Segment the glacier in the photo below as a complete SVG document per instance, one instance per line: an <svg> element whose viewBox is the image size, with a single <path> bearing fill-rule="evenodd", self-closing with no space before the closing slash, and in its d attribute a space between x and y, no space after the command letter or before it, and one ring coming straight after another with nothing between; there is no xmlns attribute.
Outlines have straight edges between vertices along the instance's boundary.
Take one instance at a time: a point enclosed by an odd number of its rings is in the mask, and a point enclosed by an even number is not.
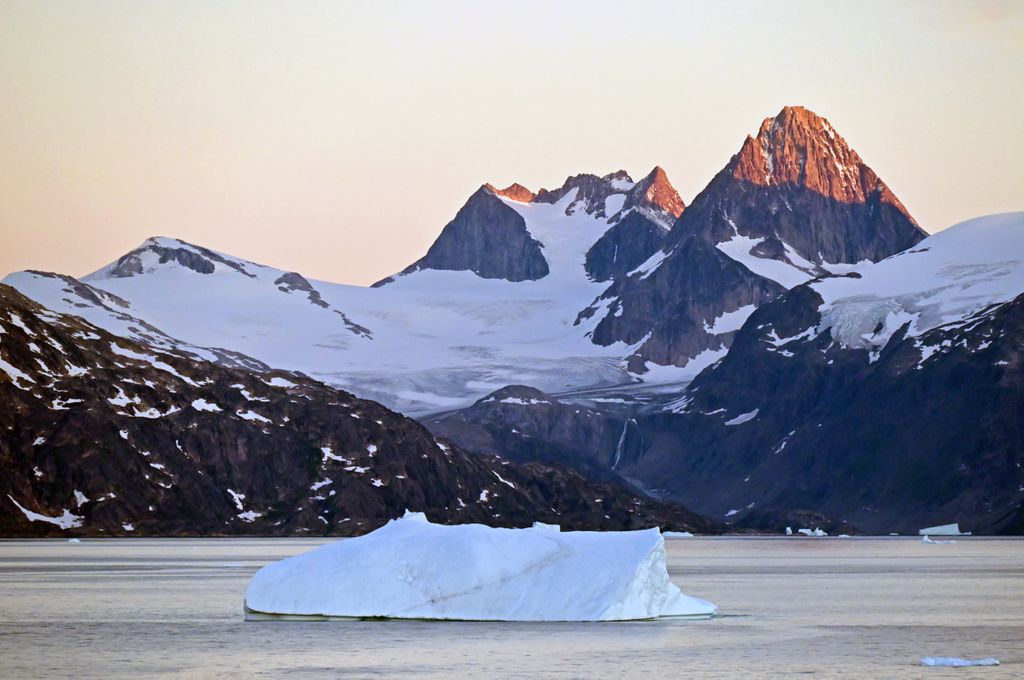
<svg viewBox="0 0 1024 680"><path fill-rule="evenodd" d="M494 621L622 621L669 617L708 618L716 612L715 604L683 594L668 578L664 540L658 528L621 532L559 532L546 525L520 529L494 528L475 524L450 526L431 523L422 513L409 513L362 537L337 541L263 567L254 576L244 596L247 617L382 618Z"/></svg>

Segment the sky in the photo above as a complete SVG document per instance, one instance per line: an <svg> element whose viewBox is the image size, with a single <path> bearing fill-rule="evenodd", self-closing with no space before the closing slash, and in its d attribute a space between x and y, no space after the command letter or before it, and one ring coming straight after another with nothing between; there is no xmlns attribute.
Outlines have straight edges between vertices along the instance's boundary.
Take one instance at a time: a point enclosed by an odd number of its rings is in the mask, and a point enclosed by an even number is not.
<svg viewBox="0 0 1024 680"><path fill-rule="evenodd" d="M347 2L0 0L0 273L37 268L81 277L157 235L170 236L319 279L364 285L417 260L476 187L485 182L554 188L572 174L627 169L636 179L660 164L688 204L766 117L789 105L803 105L826 117L892 189L926 230L934 232L973 216L1024 208L1024 2L903 1L556 2L398 1Z"/></svg>

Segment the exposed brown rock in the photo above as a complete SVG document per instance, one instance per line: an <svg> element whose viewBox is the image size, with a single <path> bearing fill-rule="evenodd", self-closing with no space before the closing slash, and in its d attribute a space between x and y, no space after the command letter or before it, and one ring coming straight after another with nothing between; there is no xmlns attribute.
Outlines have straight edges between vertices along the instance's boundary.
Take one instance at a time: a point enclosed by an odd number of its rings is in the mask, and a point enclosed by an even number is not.
<svg viewBox="0 0 1024 680"><path fill-rule="evenodd" d="M760 186L795 185L812 190L823 196L848 203L865 203L873 193L880 193L882 201L896 207L902 212L907 213L905 208L876 174L832 127L828 120L803 107L787 105L776 116L767 118L762 122L756 137L748 136L732 164L732 177Z"/></svg>
<svg viewBox="0 0 1024 680"><path fill-rule="evenodd" d="M485 185L495 194L506 197L512 200L520 202L532 202L535 196L534 192L519 183L514 183L503 189L499 189L490 184Z"/></svg>
<svg viewBox="0 0 1024 680"><path fill-rule="evenodd" d="M915 244L926 236L891 192L823 118L801 107L788 107L762 124L757 137L748 137L740 150L682 213L660 247L667 256L652 273L618 280L590 307L580 314L581 321L602 308L607 310L591 336L597 344L634 343L646 338L631 366L647 361L684 366L700 351L729 345L729 336L711 336L705 328L721 314L749 304L760 305L785 290L779 282L769 280L723 255L715 246L739 236L757 240L751 256L790 262L787 247L813 265L807 276L826 273L823 263L855 263L864 260L878 261ZM694 271L705 271L706 279L694 279Z"/></svg>
<svg viewBox="0 0 1024 680"><path fill-rule="evenodd" d="M630 201L633 205L650 207L659 209L674 218L678 218L686 207L684 202L670 182L665 172L660 166L656 166L648 175L638 182L634 190L630 192Z"/></svg>

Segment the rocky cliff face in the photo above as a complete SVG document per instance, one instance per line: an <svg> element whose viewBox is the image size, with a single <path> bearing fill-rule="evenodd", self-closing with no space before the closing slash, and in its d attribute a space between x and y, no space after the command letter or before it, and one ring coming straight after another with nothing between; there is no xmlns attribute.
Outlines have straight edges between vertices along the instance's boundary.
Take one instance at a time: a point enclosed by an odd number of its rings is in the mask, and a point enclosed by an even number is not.
<svg viewBox="0 0 1024 680"><path fill-rule="evenodd" d="M617 341L636 342L651 332L632 362L686 365L704 348L728 345L728 338L716 338L704 330L723 314L733 313L745 305L760 305L782 290L828 271L828 263L855 263L864 260L877 261L918 243L925 235L888 188L832 128L826 120L801 107L786 107L776 117L765 120L756 137L748 137L740 150L681 215L648 268L614 284L582 315L584 319L604 308L608 310L592 337L603 346ZM687 268L714 266L716 249L744 268L723 291L711 285L690 289L677 286ZM743 295L734 294L737 287L747 290ZM689 245L698 240L709 248Z"/></svg>
<svg viewBox="0 0 1024 680"><path fill-rule="evenodd" d="M294 373L230 368L109 334L77 317L52 313L6 286L0 286L0 468L0 536L80 535L287 535L296 533L350 535L366 532L409 509L426 512L434 521L521 525L537 520L584 528L630 528L658 525L702 531L712 526L679 506L648 502L613 484L594 483L565 468L535 464L517 465L493 457L472 455L455 446L438 441L420 425L385 408Z"/></svg>
<svg viewBox="0 0 1024 680"><path fill-rule="evenodd" d="M542 244L531 237L524 220L518 213L499 200L491 188L484 186L474 193L452 221L448 223L425 256L405 269L402 275L424 269L449 270L469 270L484 278L503 279L514 282L541 279L550 272L542 251ZM380 286L394 280L390 277L374 285Z"/></svg>
<svg viewBox="0 0 1024 680"><path fill-rule="evenodd" d="M622 208L612 221L617 221L634 210L653 222L668 230L681 215L687 206L669 181L666 173L660 166L656 166L649 174L638 182L629 192Z"/></svg>
<svg viewBox="0 0 1024 680"><path fill-rule="evenodd" d="M1018 415L1024 407L1021 334L1024 329L1024 259L1020 258L1024 214L984 217L947 229L907 251L842 276L823 278L798 286L755 311L739 331L725 359L700 375L666 413L639 420L650 448L632 475L661 483L704 512L743 521L748 510L786 512L799 509L819 511L872 532L907 531L955 521L978 533L1024 531L1024 423Z"/></svg>
<svg viewBox="0 0 1024 680"><path fill-rule="evenodd" d="M481 277L503 279L514 282L541 279L551 272L543 251L544 244L534 237L522 213L502 202L501 198L525 204L555 204L571 196L564 209L565 216L587 215L607 223L610 228L598 242L590 243L585 270L594 280L603 281L628 272L652 255L685 205L661 168L656 167L638 183L622 170L602 176L586 173L571 176L556 190L541 189L535 193L517 182L501 190L490 184L483 185L445 228L425 256L405 269L400 275L426 269L472 271ZM390 277L374 285L379 286L394 280Z"/></svg>
<svg viewBox="0 0 1024 680"><path fill-rule="evenodd" d="M730 519L742 522L748 511L814 509L870 532L916 532L919 528L956 521L978 533L1024 532L1024 451L1024 425L1018 415L1024 407L1024 376L1019 338L1024 328L1024 295L1005 305L983 310L964 326L934 329L917 338L905 338L901 329L876 355L870 349L842 348L827 332L809 341L806 332L820 323L821 298L810 287L801 287L756 311L719 367L700 376L675 408L679 413L656 416L641 423L651 446L636 476L660 480L699 510L720 518L732 510L740 511Z"/></svg>
<svg viewBox="0 0 1024 680"><path fill-rule="evenodd" d="M588 275L593 281L607 281L622 277L645 262L661 248L668 231L638 211L632 211L605 232L586 253L585 268Z"/></svg>
<svg viewBox="0 0 1024 680"><path fill-rule="evenodd" d="M919 528L954 522L976 533L1024 534L1024 423L1018 415L1024 407L1024 256L1024 212L980 218L952 227L899 254L840 275L823 276L781 292L749 313L732 334L731 349L675 397L659 404L649 401L625 412L619 407L574 416L548 396L519 394L516 400L496 399L445 419L443 425L455 440L480 430L523 455L597 462L640 487L677 499L739 530L779 531L786 527L819 526L831 532L916 533ZM609 457L610 421L626 424L621 452ZM711 248L699 239L690 239L679 247ZM514 421L514 431L500 426Z"/></svg>
<svg viewBox="0 0 1024 680"><path fill-rule="evenodd" d="M711 245L699 239L688 239L671 250L672 266L652 266L614 282L602 297L609 302L608 310L593 332L593 341L604 346L621 340L629 344L642 343L639 352L629 359L631 370L642 374L645 361L683 366L705 352L724 352L743 319L733 323L718 324L719 319L728 320L730 314L747 313L782 292L784 288L772 280L758 276ZM597 308L592 306L580 314L577 324L589 317Z"/></svg>
<svg viewBox="0 0 1024 680"><path fill-rule="evenodd" d="M569 177L560 188L552 190L542 189L531 200L540 203L556 203L572 192L576 192L576 198L566 209L566 214L573 214L580 211L605 219L614 224L633 212L639 212L650 221L668 229L685 209L685 204L669 181L664 170L657 166L639 182L635 182L623 169L601 177L587 173ZM622 198L613 210L609 210L609 198L621 194Z"/></svg>
<svg viewBox="0 0 1024 680"><path fill-rule="evenodd" d="M612 195L622 193L634 187L634 183L626 172L621 170L601 177L588 173L568 177L561 187L553 190L540 189L533 200L538 203L556 204L568 194L575 192L575 198L566 209L566 215L582 212L598 217L607 218L612 217L606 213L606 201Z"/></svg>
<svg viewBox="0 0 1024 680"><path fill-rule="evenodd" d="M756 137L747 137L740 150L694 202L690 215L673 230L673 240L679 241L693 235L715 243L727 242L737 235L786 244L802 258L814 264L876 261L914 245L926 236L892 192L825 119L801 107L785 107L777 116L764 120Z"/></svg>
<svg viewBox="0 0 1024 680"><path fill-rule="evenodd" d="M640 443L626 418L617 417L589 408L564 402L531 387L514 385L502 388L483 398L470 407L438 418L426 420L424 424L437 435L451 440L470 450L504 457L519 462L535 461L572 467L592 479L624 483L614 469L627 460L633 461L639 454Z"/></svg>

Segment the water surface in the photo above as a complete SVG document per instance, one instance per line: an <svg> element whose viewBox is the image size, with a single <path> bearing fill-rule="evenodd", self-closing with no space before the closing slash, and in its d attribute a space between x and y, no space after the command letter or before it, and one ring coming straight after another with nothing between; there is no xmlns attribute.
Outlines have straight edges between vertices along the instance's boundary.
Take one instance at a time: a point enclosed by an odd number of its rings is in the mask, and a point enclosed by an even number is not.
<svg viewBox="0 0 1024 680"><path fill-rule="evenodd" d="M241 601L249 578L260 565L320 545L324 539L84 539L80 545L59 541L0 541L0 678L273 677L522 677L593 678L652 677L754 678L759 677L1006 678L1024 675L1024 539L961 539L954 545L924 545L918 539L699 538L668 541L671 578L687 593L716 602L724 616L710 621L579 624L519 624L377 621L355 622L244 622ZM921 656L997 657L1002 667L962 669L921 668Z"/></svg>

